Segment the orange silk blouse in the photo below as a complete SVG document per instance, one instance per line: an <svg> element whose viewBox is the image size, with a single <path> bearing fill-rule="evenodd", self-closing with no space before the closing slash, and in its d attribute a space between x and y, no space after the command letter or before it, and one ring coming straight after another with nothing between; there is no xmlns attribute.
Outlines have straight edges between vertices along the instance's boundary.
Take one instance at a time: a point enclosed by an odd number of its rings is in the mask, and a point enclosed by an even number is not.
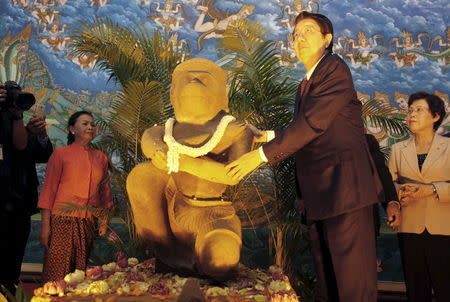
<svg viewBox="0 0 450 302"><path fill-rule="evenodd" d="M112 206L112 199L111 190L108 173L108 160L106 155L100 151L90 147L86 147L73 143L71 145L58 148L53 152L48 162L46 171L45 180L39 197L38 208L51 210L51 214L88 218L93 216L88 210L67 211L67 205L60 202L69 202L78 205L84 205L101 208L108 208Z"/></svg>

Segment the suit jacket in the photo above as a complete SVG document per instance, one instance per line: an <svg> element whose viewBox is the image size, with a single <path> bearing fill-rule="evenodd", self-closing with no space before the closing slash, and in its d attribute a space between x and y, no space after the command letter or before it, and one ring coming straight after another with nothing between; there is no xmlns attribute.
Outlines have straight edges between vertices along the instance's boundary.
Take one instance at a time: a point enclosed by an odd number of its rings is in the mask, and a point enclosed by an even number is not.
<svg viewBox="0 0 450 302"><path fill-rule="evenodd" d="M381 152L380 147L378 142L374 136L370 134L365 135L368 145L370 154L374 162L379 176L381 181L384 193L384 199L381 204L386 212L387 205L389 201L398 201L397 193L389 169L388 169L384 154ZM380 220L379 209L378 204L374 204L373 212L374 216L375 233L378 237L380 233Z"/></svg>
<svg viewBox="0 0 450 302"><path fill-rule="evenodd" d="M382 188L373 162L370 157L366 140L364 136L364 128L361 116L361 104L357 98L349 68L337 55L327 54L318 64L306 86L302 97L298 93L296 99L296 105L293 122L285 129L281 131L277 131L274 139L262 147L271 165L295 154L298 185L301 191L308 220L320 220L346 213L377 203L382 197Z"/></svg>
<svg viewBox="0 0 450 302"><path fill-rule="evenodd" d="M370 134L365 134L370 152L370 154L374 162L379 176L381 181L384 193L384 198L382 202L383 209L386 209L387 203L390 201L398 201L398 197L397 192L384 156L380 149L379 143L374 136Z"/></svg>
<svg viewBox="0 0 450 302"><path fill-rule="evenodd" d="M412 182L416 182L428 184L433 183L435 186L440 199L438 199L432 196L412 203L402 208L402 219L399 232L412 233L422 233L426 228L430 234L450 235L450 139L439 135L435 134L431 147L420 171L419 169L414 137L413 135L407 140L398 143L393 145L389 161L389 168L398 190L402 183Z"/></svg>

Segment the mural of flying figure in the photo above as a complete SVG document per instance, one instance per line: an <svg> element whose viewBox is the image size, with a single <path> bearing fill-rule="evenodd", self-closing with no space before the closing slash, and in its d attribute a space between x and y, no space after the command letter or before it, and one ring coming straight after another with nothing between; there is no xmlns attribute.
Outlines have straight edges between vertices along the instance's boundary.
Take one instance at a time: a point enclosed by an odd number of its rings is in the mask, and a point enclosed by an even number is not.
<svg viewBox="0 0 450 302"><path fill-rule="evenodd" d="M223 34L229 25L231 21L244 19L253 14L255 6L253 5L242 5L240 9L237 13L232 14L228 12L224 13L218 9L213 8L213 4L217 1L215 0L210 0L207 2L203 0L202 5L195 7L201 12L194 26L194 30L202 33L198 39L198 48L200 51L203 47L203 40L207 39L218 38L223 38ZM204 22L207 15L211 20L211 21Z"/></svg>
<svg viewBox="0 0 450 302"><path fill-rule="evenodd" d="M90 6L94 6L94 5L98 7L102 7L106 5L110 0L90 0Z"/></svg>
<svg viewBox="0 0 450 302"><path fill-rule="evenodd" d="M33 17L37 19L39 25L46 24L52 24L56 16L60 16L60 12L59 11L54 9L55 5L54 1L47 0L43 0L40 2L37 0L33 1L33 8L28 9L31 13Z"/></svg>
<svg viewBox="0 0 450 302"><path fill-rule="evenodd" d="M410 50L410 52L414 53L432 60L437 60L437 64L445 67L445 70L449 70L447 68L450 63L450 28L447 28L444 35L438 35L433 38L429 44L427 49L427 53L420 51L414 50Z"/></svg>
<svg viewBox="0 0 450 302"><path fill-rule="evenodd" d="M64 31L67 26L68 25L64 24L59 29L59 21L55 20L51 25L50 29L48 31L45 26L42 34L46 36L39 38L36 39L41 41L44 45L56 51L62 51L70 40L69 38L64 36Z"/></svg>
<svg viewBox="0 0 450 302"><path fill-rule="evenodd" d="M170 31L179 29L181 23L185 22L186 19L190 19L191 17L187 15L183 4L179 3L175 4L173 0L166 0L166 3L156 2L150 2L148 5L149 13L146 17L151 19L160 26L166 31ZM183 14L182 17L179 16L180 8ZM153 12L152 10L152 6L156 6Z"/></svg>
<svg viewBox="0 0 450 302"><path fill-rule="evenodd" d="M280 64L283 66L290 67L294 67L298 65L298 60L296 59L296 55L293 46L293 37L292 33L288 33L286 38L287 42L285 46L284 41L278 41L275 46L280 49L279 60Z"/></svg>
<svg viewBox="0 0 450 302"><path fill-rule="evenodd" d="M315 0L310 0L306 2L306 5L303 4L302 0L293 0L293 7L286 5L282 7L280 16L277 19L281 20L280 24L291 32L294 30L293 26L294 20L297 15L303 11L313 12L315 13L319 13L320 7L319 1ZM284 4L284 1L278 1L279 4ZM315 12L314 10L313 5L317 6ZM283 19L286 12L287 14L287 18Z"/></svg>
<svg viewBox="0 0 450 302"><path fill-rule="evenodd" d="M416 63L420 57L413 53L408 52L414 50L423 50L423 46L422 37L427 37L427 44L431 41L429 34L425 33L420 33L417 37L416 43L411 33L405 30L403 32L403 43L401 43L399 38L397 37L392 38L389 42L389 50L394 50L395 46L396 52L389 53L388 57L395 62L396 66L399 68L410 66L414 68Z"/></svg>
<svg viewBox="0 0 450 302"><path fill-rule="evenodd" d="M13 4L16 5L20 5L25 8L26 8L31 4L32 0L13 0Z"/></svg>
<svg viewBox="0 0 450 302"><path fill-rule="evenodd" d="M351 39L347 39L344 48L346 54L344 58L350 59L352 66L357 68L363 66L369 67L376 59L380 58L382 52L376 50L377 45L377 39L381 39L383 48L385 45L384 37L381 35L374 35L372 39L373 43L371 44L368 38L363 32L359 32L357 36L358 36L358 41Z"/></svg>

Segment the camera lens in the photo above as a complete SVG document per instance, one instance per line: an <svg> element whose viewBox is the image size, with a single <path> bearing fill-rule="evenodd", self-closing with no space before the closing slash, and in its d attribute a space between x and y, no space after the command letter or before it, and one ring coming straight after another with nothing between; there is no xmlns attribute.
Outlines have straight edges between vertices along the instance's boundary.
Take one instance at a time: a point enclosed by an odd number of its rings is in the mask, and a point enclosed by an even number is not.
<svg viewBox="0 0 450 302"><path fill-rule="evenodd" d="M20 109L24 111L26 111L30 109L35 103L35 98L33 94L25 92L20 92L17 94L17 98L15 100L15 105Z"/></svg>

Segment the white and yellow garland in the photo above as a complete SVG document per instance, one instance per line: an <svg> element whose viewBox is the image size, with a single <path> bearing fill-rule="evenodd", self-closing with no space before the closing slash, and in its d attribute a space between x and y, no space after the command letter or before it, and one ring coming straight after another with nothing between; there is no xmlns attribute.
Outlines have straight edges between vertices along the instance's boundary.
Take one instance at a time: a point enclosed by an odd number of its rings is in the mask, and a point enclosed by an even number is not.
<svg viewBox="0 0 450 302"><path fill-rule="evenodd" d="M173 134L173 126L176 120L173 118L168 119L165 124L165 132L163 140L167 144L168 148L167 155L167 160L168 174L179 171L179 155L182 154L187 155L193 157L198 157L206 155L210 152L215 148L222 138L229 123L235 120L234 116L229 115L225 115L220 121L214 133L209 141L200 147L192 147L180 144L174 139Z"/></svg>

